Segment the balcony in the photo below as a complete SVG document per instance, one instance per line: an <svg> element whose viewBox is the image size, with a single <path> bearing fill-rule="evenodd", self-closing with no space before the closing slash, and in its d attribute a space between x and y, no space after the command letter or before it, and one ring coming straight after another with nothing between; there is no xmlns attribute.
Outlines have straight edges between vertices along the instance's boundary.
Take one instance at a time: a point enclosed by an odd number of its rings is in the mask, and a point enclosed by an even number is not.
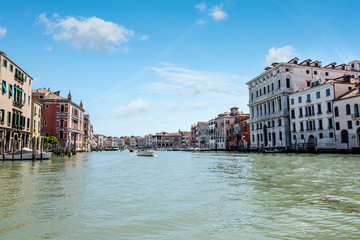
<svg viewBox="0 0 360 240"><path fill-rule="evenodd" d="M13 102L13 106L20 108L21 108L25 105L25 101L21 100L14 100Z"/></svg>
<svg viewBox="0 0 360 240"><path fill-rule="evenodd" d="M15 80L18 81L23 84L24 80L24 78L19 74L15 74L14 77Z"/></svg>

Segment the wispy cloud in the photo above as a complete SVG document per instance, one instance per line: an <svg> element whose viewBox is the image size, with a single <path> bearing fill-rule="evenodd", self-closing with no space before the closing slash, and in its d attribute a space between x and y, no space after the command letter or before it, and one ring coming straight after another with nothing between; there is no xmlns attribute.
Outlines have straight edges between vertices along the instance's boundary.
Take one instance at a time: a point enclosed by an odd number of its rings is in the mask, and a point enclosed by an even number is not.
<svg viewBox="0 0 360 240"><path fill-rule="evenodd" d="M7 29L2 27L0 27L0 38L2 38L6 35L7 31Z"/></svg>
<svg viewBox="0 0 360 240"><path fill-rule="evenodd" d="M200 3L194 6L196 8L200 10L201 11L205 11L206 9L206 4L203 2Z"/></svg>
<svg viewBox="0 0 360 240"><path fill-rule="evenodd" d="M241 89L241 81L239 76L233 74L212 72L210 71L202 71L194 70L184 67L180 67L173 65L166 64L166 66L156 67L151 69L154 73L162 78L166 82L155 82L147 84L146 83L146 87L154 90L158 92L168 92L175 93L179 95L190 95L207 94L211 93L223 95L226 94L230 94L237 90Z"/></svg>
<svg viewBox="0 0 360 240"><path fill-rule="evenodd" d="M194 6L195 8L199 10L199 13L201 17L195 21L195 24L200 25L204 25L209 22L207 21L210 20L219 21L223 21L227 19L228 15L223 8L223 4L219 5L215 5L209 8L207 8L206 4L203 2L200 3Z"/></svg>
<svg viewBox="0 0 360 240"><path fill-rule="evenodd" d="M141 38L141 40L145 40L143 41L148 40L149 40L149 36L147 35L142 35Z"/></svg>
<svg viewBox="0 0 360 240"><path fill-rule="evenodd" d="M75 49L80 50L85 49L102 52L114 52L120 50L124 50L124 44L128 42L134 35L134 31L126 28L124 26L95 17L83 17L77 18L69 16L63 18L56 14L54 15L52 19L47 18L45 13L43 13L38 16L37 23L45 26L46 30L46 34L50 35L56 42L65 42Z"/></svg>
<svg viewBox="0 0 360 240"><path fill-rule="evenodd" d="M268 66L275 62L285 62L290 60L292 56L296 55L295 50L292 46L288 45L287 45L281 48L276 48L274 47L270 49L268 55L266 55L265 65Z"/></svg>
<svg viewBox="0 0 360 240"><path fill-rule="evenodd" d="M138 115L139 113L144 112L150 109L150 104L144 100L140 98L138 99L130 102L126 105L121 105L117 107L118 108L113 111L113 116L116 117L122 117L124 116L129 117L133 117Z"/></svg>
<svg viewBox="0 0 360 240"><path fill-rule="evenodd" d="M43 50L50 52L54 49L53 48L52 46L48 46L43 48L45 49Z"/></svg>
<svg viewBox="0 0 360 240"><path fill-rule="evenodd" d="M223 9L223 5L221 4L220 6L216 6L212 7L212 8L209 13L210 16L216 21L222 21L227 19L227 14Z"/></svg>

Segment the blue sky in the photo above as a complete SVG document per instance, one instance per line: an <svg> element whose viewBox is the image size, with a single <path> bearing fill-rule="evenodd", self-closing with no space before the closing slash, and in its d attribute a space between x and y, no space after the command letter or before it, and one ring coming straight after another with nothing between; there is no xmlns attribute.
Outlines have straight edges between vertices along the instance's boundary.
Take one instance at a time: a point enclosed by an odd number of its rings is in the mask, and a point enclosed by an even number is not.
<svg viewBox="0 0 360 240"><path fill-rule="evenodd" d="M264 67L273 61L284 61L295 56L304 59L320 60L325 64L332 62L343 63L360 58L358 20L360 1L277 1L237 1L233 0L215 1L158 0L98 1L34 1L2 1L0 11L0 49L21 66L34 78L33 88L50 87L52 91L60 90L63 97L71 90L75 102L83 101L86 111L91 117L95 132L113 136L138 135L167 131L189 130L192 123L208 120L237 105L244 112L248 112L248 94L245 82L263 72Z"/></svg>

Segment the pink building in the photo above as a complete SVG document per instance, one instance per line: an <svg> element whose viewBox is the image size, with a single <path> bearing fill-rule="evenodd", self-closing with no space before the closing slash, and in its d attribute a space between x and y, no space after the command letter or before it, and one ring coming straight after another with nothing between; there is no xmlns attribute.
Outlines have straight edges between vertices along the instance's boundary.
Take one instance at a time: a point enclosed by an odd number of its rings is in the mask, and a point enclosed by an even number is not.
<svg viewBox="0 0 360 240"><path fill-rule="evenodd" d="M61 147L65 148L69 146L70 140L72 148L76 147L76 150L80 151L84 150L83 142L84 140L84 111L82 102L78 105L72 101L72 97L70 91L67 98L65 98L60 96L60 91L54 92L43 88L43 89L32 90L32 95L33 99L42 103L43 105L43 121L42 134L46 136L53 136L58 139Z"/></svg>

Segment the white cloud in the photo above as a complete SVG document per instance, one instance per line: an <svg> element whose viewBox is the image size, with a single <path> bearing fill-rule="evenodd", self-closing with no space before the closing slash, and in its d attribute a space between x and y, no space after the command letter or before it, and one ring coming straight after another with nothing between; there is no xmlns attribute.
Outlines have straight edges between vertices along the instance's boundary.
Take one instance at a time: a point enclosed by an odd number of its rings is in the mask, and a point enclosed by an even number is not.
<svg viewBox="0 0 360 240"><path fill-rule="evenodd" d="M0 27L0 38L4 37L6 35L7 31L7 29L2 27Z"/></svg>
<svg viewBox="0 0 360 240"><path fill-rule="evenodd" d="M196 22L197 25L203 25L207 23L207 21L203 19L197 19Z"/></svg>
<svg viewBox="0 0 360 240"><path fill-rule="evenodd" d="M149 40L149 36L147 35L142 35L141 38L141 40Z"/></svg>
<svg viewBox="0 0 360 240"><path fill-rule="evenodd" d="M118 117L125 116L130 117L137 116L140 112L144 112L150 109L150 104L144 100L140 98L136 100L131 102L126 105L118 106L118 108L117 109L113 111L113 116Z"/></svg>
<svg viewBox="0 0 360 240"><path fill-rule="evenodd" d="M265 65L268 66L275 62L286 62L290 60L292 56L296 54L295 51L295 50L292 46L288 45L285 46L281 48L276 48L274 47L270 49L268 55L266 55Z"/></svg>
<svg viewBox="0 0 360 240"><path fill-rule="evenodd" d="M45 13L39 15L37 23L45 25L47 34L51 35L55 41L67 43L75 49L85 49L103 52L114 52L123 49L122 45L128 42L134 35L133 30L127 29L123 26L118 24L100 19L96 17L81 17L77 20L75 17L69 16L63 18L55 14L52 20L47 18Z"/></svg>
<svg viewBox="0 0 360 240"><path fill-rule="evenodd" d="M172 65L167 64L166 66L157 67L151 68L155 73L166 81L164 82L153 82L144 86L152 90L165 92L172 93L176 92L179 95L188 95L209 94L224 95L233 93L238 90L241 91L241 84L240 80L238 76L232 74L203 71L192 70L188 68L183 67L179 67Z"/></svg>
<svg viewBox="0 0 360 240"><path fill-rule="evenodd" d="M210 10L209 14L215 21L219 21L226 20L227 18L227 13L222 9L223 5L219 5L221 6L215 6Z"/></svg>
<svg viewBox="0 0 360 240"><path fill-rule="evenodd" d="M44 50L50 52L54 49L53 48L52 46L47 46L49 47L44 47Z"/></svg>
<svg viewBox="0 0 360 240"><path fill-rule="evenodd" d="M203 2L200 3L194 6L196 8L200 10L201 11L205 11L206 9L206 4Z"/></svg>

